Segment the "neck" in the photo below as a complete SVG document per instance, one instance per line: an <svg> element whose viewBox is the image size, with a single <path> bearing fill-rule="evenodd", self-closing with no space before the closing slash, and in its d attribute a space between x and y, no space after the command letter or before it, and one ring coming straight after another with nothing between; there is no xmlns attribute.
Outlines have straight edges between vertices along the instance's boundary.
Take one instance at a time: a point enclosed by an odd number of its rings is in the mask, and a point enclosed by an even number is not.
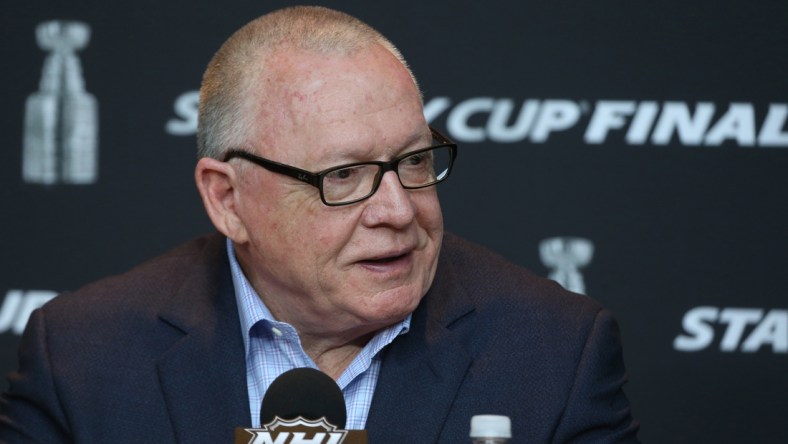
<svg viewBox="0 0 788 444"><path fill-rule="evenodd" d="M313 336L300 334L301 343L308 356L317 364L319 369L337 381L341 375L369 341L374 333L369 334L359 337L347 342L342 342L338 343L334 340L319 336Z"/></svg>

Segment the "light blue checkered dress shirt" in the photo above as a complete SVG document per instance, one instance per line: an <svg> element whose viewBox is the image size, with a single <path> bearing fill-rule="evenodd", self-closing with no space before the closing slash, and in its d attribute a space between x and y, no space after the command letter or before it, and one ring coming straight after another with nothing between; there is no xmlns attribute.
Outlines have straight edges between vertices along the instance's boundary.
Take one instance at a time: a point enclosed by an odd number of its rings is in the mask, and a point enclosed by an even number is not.
<svg viewBox="0 0 788 444"><path fill-rule="evenodd" d="M289 324L275 320L272 315L245 276L236 258L232 242L227 240L227 248L240 318L244 341L247 376L247 384L250 406L252 427L260 427L260 417L261 403L265 392L274 379L286 371L298 367L309 367L317 369L316 364L303 350L296 330ZM350 364L337 381L344 395L347 407L347 417L346 430L359 430L364 428L380 370L381 362L380 351L400 335L408 332L411 318L410 314L406 319L379 332L368 343Z"/></svg>

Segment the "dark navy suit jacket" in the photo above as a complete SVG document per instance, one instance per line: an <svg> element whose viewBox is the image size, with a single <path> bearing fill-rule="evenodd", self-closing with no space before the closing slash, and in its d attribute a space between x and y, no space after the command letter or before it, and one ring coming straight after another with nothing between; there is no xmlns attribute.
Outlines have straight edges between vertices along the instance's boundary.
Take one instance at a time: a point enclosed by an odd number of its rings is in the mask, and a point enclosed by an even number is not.
<svg viewBox="0 0 788 444"><path fill-rule="evenodd" d="M194 240L121 276L105 279L73 293L62 294L32 315L20 346L20 368L9 376L10 390L0 398L0 442L83 443L231 443L235 426L250 426L243 342L223 238L217 235ZM446 234L434 284L413 315L410 332L396 339L386 350L367 424L370 444L467 443L471 415L502 414L512 417L513 443L636 442L637 427L622 389L626 376L617 326L612 316L589 297L574 294L505 261L485 249Z"/></svg>

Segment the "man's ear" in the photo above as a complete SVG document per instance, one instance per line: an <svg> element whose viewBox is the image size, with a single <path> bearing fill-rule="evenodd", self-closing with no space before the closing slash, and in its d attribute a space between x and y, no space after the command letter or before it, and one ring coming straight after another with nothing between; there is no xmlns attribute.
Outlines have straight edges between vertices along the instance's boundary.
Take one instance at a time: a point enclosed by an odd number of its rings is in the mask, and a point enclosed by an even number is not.
<svg viewBox="0 0 788 444"><path fill-rule="evenodd" d="M248 237L246 228L238 214L239 202L238 177L237 172L230 164L208 157L204 157L199 160L195 169L195 181L207 213L217 230L238 244L246 242Z"/></svg>

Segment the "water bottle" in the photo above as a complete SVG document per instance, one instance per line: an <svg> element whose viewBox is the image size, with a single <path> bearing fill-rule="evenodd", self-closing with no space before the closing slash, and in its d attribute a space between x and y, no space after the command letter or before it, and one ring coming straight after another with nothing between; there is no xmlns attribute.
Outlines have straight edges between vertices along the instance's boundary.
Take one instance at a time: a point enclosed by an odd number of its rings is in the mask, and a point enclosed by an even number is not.
<svg viewBox="0 0 788 444"><path fill-rule="evenodd" d="M509 417L501 415L474 415L471 420L471 426L470 435L473 444L504 444L508 443L511 436L511 422Z"/></svg>

